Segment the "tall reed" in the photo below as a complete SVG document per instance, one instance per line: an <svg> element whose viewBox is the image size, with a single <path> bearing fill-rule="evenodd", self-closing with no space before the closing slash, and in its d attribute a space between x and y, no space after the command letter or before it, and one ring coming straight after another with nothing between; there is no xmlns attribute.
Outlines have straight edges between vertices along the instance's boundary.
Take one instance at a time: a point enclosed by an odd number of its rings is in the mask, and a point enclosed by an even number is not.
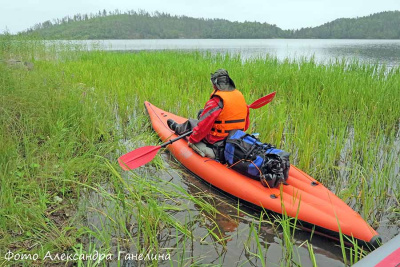
<svg viewBox="0 0 400 267"><path fill-rule="evenodd" d="M39 253L77 249L84 239L95 248L107 253L118 247L147 253L151 248L158 252L162 251L162 235L174 236L176 248L169 248L180 265L202 262L201 255L191 255L186 249L191 242L198 242L203 237L210 238L215 245L223 240L217 230L201 232L197 240L195 228L200 219L190 214L194 204L214 215L217 211L205 200L205 195L191 195L180 186L160 180L148 169L126 175L118 168L115 158L138 146L157 143L158 139L151 130L143 105L146 100L162 108L186 117L194 117L212 92L208 74L219 68L226 68L249 103L273 91L278 91L274 101L261 109L251 112L251 132L259 132L263 141L272 143L292 153L292 162L327 186L377 228L389 217L396 222L400 216L400 212L386 207L399 204L399 136L400 68L388 70L377 65L366 65L356 61L334 61L327 65L317 64L313 59L280 61L270 56L242 61L241 56L235 56L197 52L167 52L112 53L101 51L87 52L84 48L68 45L60 47L37 40L21 40L5 34L0 40L0 171L0 254L11 248L26 250L22 244ZM81 225L87 209L76 205L91 192L98 194L103 202L109 204L108 210L115 218L95 206L89 207L103 219L93 225ZM158 177L169 171L160 155L147 167L159 171ZM265 247L261 240L251 239L258 248L255 252L262 261Z"/></svg>

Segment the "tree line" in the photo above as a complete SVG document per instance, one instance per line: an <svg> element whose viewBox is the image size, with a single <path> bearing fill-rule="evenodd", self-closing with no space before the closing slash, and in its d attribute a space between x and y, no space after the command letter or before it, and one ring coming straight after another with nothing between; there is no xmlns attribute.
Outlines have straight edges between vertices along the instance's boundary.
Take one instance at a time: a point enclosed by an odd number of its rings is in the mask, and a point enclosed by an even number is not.
<svg viewBox="0 0 400 267"><path fill-rule="evenodd" d="M390 11L373 14L365 17L350 19L343 18L312 28L302 28L298 30L283 30L275 25L264 23L247 21L243 22L233 22L222 19L213 19L195 18L184 16L173 16L167 13L155 12L151 14L143 10L136 11L132 10L124 12L117 10L111 11L104 10L93 14L78 14L37 24L20 34L27 35L37 35L46 39L175 39L179 38L196 39L257 39L280 38L359 39L400 39L400 11Z"/></svg>
<svg viewBox="0 0 400 267"><path fill-rule="evenodd" d="M400 39L400 11L387 11L363 17L350 19L348 18L344 18L333 21L314 28L305 28L292 32L294 38L310 38L331 39L329 38L338 39Z"/></svg>

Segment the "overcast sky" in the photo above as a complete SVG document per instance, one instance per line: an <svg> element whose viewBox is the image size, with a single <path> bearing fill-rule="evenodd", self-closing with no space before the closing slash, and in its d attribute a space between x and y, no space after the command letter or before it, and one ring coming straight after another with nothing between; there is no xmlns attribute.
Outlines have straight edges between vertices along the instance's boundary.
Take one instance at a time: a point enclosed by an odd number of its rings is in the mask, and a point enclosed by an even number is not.
<svg viewBox="0 0 400 267"><path fill-rule="evenodd" d="M199 18L221 18L233 21L251 21L266 22L270 24L274 24L283 29L294 29L317 26L339 18L351 18L364 16L383 11L400 10L400 0L240 0L220 1L202 0L196 1L180 0L65 0L0 0L0 32L7 30L11 33L22 31L38 23L79 13L84 14L94 13L104 9L111 11L117 9L122 11L143 9L149 12L159 11L169 13L173 15L184 15Z"/></svg>

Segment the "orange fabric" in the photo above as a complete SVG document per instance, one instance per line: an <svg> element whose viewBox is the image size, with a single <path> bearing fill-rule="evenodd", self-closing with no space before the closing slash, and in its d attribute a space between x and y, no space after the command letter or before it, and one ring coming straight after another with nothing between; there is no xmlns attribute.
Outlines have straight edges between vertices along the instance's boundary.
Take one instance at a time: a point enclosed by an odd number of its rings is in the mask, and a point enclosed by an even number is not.
<svg viewBox="0 0 400 267"><path fill-rule="evenodd" d="M230 130L240 129L244 130L246 127L246 123L248 111L248 108L244 97L240 91L235 89L234 91L222 91L218 90L211 96L215 95L219 96L223 102L223 108L221 112L217 118L214 123L211 131L211 135L224 138L228 136Z"/></svg>

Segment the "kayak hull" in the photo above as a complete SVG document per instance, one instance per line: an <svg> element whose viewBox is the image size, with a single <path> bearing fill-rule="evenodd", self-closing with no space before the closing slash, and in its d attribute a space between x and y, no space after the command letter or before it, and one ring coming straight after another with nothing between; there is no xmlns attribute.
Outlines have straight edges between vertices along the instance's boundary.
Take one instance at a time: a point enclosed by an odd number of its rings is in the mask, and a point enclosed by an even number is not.
<svg viewBox="0 0 400 267"><path fill-rule="evenodd" d="M258 181L245 176L212 159L202 157L193 151L188 145L186 139L180 139L167 147L176 159L190 171L208 183L230 195L267 210L280 214L286 214L291 217L297 218L306 229L317 229L318 233L337 239L341 233L368 246L377 247L380 242L380 238L377 232L356 212L329 190L316 180L291 164L287 185L282 185L278 188L266 188ZM187 119L165 111L145 101L145 106L149 115L153 128L163 141L178 137L167 125L167 120L172 119L179 123L186 121Z"/></svg>

